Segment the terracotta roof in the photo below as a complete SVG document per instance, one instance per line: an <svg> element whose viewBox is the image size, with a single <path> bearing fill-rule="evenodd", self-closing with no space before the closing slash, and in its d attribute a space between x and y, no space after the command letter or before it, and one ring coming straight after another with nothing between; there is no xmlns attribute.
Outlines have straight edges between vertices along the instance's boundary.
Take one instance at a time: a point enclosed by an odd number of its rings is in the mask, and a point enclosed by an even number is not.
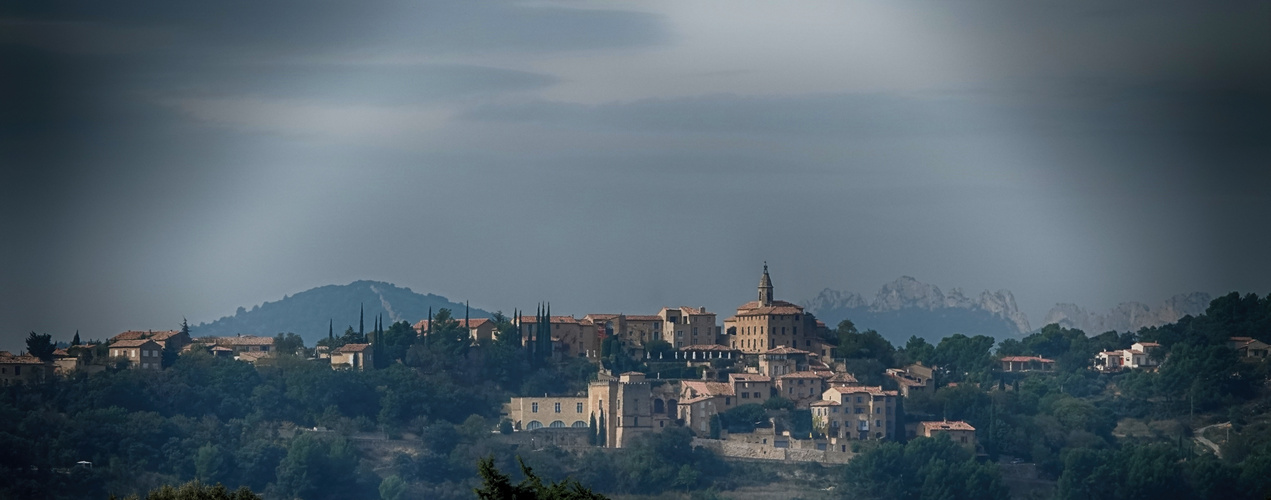
<svg viewBox="0 0 1271 500"><path fill-rule="evenodd" d="M791 315L803 313L803 308L798 306L788 305L790 306L776 306L758 307L750 309L739 309L735 316L748 316L771 315Z"/></svg>
<svg viewBox="0 0 1271 500"><path fill-rule="evenodd" d="M178 330L156 331L149 331L131 330L120 333L110 339L115 341L122 340L134 340L148 338L153 338L157 340L164 340L181 332Z"/></svg>
<svg viewBox="0 0 1271 500"><path fill-rule="evenodd" d="M700 396L684 400L678 401L678 405L689 405L709 400L714 399L715 396L707 395Z"/></svg>
<svg viewBox="0 0 1271 500"><path fill-rule="evenodd" d="M6 352L7 356L0 356L0 364L12 364L35 365L40 365L45 364L43 361L36 357L28 355L16 356L10 354Z"/></svg>
<svg viewBox="0 0 1271 500"><path fill-rule="evenodd" d="M1253 340L1253 337L1248 337L1234 336L1229 338L1230 341L1243 342L1245 342Z"/></svg>
<svg viewBox="0 0 1271 500"><path fill-rule="evenodd" d="M795 372L779 376L778 379L821 379L825 377L815 372L809 371L801 371L799 372Z"/></svg>
<svg viewBox="0 0 1271 500"><path fill-rule="evenodd" d="M371 344L346 344L338 348L336 352L360 352L365 351L371 347Z"/></svg>
<svg viewBox="0 0 1271 500"><path fill-rule="evenodd" d="M841 404L837 402L830 400L818 400L808 405L812 407L835 406L841 406Z"/></svg>
<svg viewBox="0 0 1271 500"><path fill-rule="evenodd" d="M69 356L68 350L59 348L60 349L56 349L53 353L54 356L63 357Z"/></svg>
<svg viewBox="0 0 1271 500"><path fill-rule="evenodd" d="M234 350L232 349L227 347L221 346L215 346L211 348L211 351L216 352L231 352Z"/></svg>
<svg viewBox="0 0 1271 500"><path fill-rule="evenodd" d="M858 379L851 374L844 372L836 373L827 380L833 383L849 383L853 384L858 383Z"/></svg>
<svg viewBox="0 0 1271 500"><path fill-rule="evenodd" d="M975 431L975 428L969 424L963 421L925 421L920 423L921 426L929 430L943 430L966 431Z"/></svg>
<svg viewBox="0 0 1271 500"><path fill-rule="evenodd" d="M1160 345L1159 343L1153 342L1140 342L1137 344L1139 344L1146 347L1159 347Z"/></svg>
<svg viewBox="0 0 1271 500"><path fill-rule="evenodd" d="M759 374L743 373L732 373L728 375L730 382L734 381L753 382L771 382L771 377Z"/></svg>
<svg viewBox="0 0 1271 500"><path fill-rule="evenodd" d="M619 317L619 314L589 314L584 316L584 319L590 319L594 321L598 320L601 321L607 321L615 319Z"/></svg>
<svg viewBox="0 0 1271 500"><path fill-rule="evenodd" d="M698 395L725 396L734 396L735 393L731 384L719 382L691 381L683 381L681 384L682 393L687 394L691 394L695 391Z"/></svg>
<svg viewBox="0 0 1271 500"><path fill-rule="evenodd" d="M145 344L150 343L155 343L151 340L147 339L131 339L129 340L122 340L109 345L110 348L128 347L139 347Z"/></svg>
<svg viewBox="0 0 1271 500"><path fill-rule="evenodd" d="M1010 362L1026 362L1035 361L1045 363L1053 363L1056 361L1036 356L1008 356L1001 358L1001 361Z"/></svg>

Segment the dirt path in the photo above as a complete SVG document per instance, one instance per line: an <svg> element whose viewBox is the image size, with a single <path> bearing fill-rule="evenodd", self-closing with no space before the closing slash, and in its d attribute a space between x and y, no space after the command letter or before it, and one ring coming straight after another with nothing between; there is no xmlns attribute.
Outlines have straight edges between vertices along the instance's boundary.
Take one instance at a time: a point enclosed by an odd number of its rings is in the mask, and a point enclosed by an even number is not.
<svg viewBox="0 0 1271 500"><path fill-rule="evenodd" d="M1194 435L1194 439L1198 442L1212 450L1218 458L1222 458L1220 446L1205 437L1204 435L1206 431L1212 428L1217 428L1230 427L1231 423L1229 422L1223 423L1215 424L1198 429Z"/></svg>

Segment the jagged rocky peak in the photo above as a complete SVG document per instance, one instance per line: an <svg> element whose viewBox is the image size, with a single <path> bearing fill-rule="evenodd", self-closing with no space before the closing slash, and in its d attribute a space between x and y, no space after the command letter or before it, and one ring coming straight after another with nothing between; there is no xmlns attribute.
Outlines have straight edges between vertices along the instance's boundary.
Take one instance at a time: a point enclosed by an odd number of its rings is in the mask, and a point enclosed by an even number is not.
<svg viewBox="0 0 1271 500"><path fill-rule="evenodd" d="M883 286L878 292L874 301L871 305L871 310L878 312L883 311L892 311L907 308L919 308L929 310L945 307L945 296L937 286L923 283L910 276L903 276L898 279Z"/></svg>
<svg viewBox="0 0 1271 500"><path fill-rule="evenodd" d="M813 311L823 310L865 308L870 305L860 294L853 292L842 291L825 288L814 298L804 304L805 308Z"/></svg>
<svg viewBox="0 0 1271 500"><path fill-rule="evenodd" d="M1044 324L1058 324L1063 327L1080 329L1091 335L1113 330L1118 331L1136 331L1145 327L1153 327L1175 322L1186 315L1197 315L1204 312L1213 298L1208 294L1201 292L1174 295L1154 308L1139 302L1127 302L1119 304L1103 313L1091 312L1075 304L1067 303L1056 304L1047 314Z"/></svg>
<svg viewBox="0 0 1271 500"><path fill-rule="evenodd" d="M877 292L873 301L866 301L864 297L854 292L840 291L827 288L821 291L816 298L805 303L806 308L816 314L834 311L850 310L867 311L871 313L883 313L913 309L932 311L943 309L952 309L972 311L982 311L1009 323L1020 333L1031 331L1027 317L1018 310L1015 299L1009 290L1000 290L996 292L985 291L974 297L969 296L960 288L953 288L947 293L942 292L938 286L924 283L910 276L904 276L885 285Z"/></svg>

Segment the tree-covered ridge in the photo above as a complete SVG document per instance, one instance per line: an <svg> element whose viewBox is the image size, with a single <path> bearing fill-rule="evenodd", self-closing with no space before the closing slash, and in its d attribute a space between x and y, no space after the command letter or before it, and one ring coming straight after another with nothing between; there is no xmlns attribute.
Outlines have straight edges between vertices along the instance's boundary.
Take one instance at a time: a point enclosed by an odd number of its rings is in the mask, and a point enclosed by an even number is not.
<svg viewBox="0 0 1271 500"><path fill-rule="evenodd" d="M299 334L309 346L325 337L332 326L338 334L350 327L358 330L359 322L382 316L387 323L405 321L412 324L426 318L430 308L434 311L445 308L463 313L465 305L434 294L423 295L389 283L373 281L356 281L346 285L330 285L314 288L248 309L241 307L232 315L192 327L192 334L198 336L232 336L237 334L272 335L278 332L291 332ZM489 318L491 313L473 307L469 312L471 318Z"/></svg>

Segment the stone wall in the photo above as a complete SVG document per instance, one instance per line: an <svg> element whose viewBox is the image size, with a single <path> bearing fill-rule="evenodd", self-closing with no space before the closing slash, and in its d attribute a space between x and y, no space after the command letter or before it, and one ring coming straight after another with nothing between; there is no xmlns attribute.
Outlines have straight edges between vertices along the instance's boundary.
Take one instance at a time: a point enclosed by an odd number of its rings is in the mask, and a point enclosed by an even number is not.
<svg viewBox="0 0 1271 500"><path fill-rule="evenodd" d="M535 449L545 446L555 446L568 449L587 447L593 447L588 442L588 428L542 428L534 431L518 431L502 437L508 443L530 446Z"/></svg>
<svg viewBox="0 0 1271 500"><path fill-rule="evenodd" d="M814 444L808 443L794 443L788 448L778 448L770 444L765 444L735 440L717 440L694 438L692 444L708 449L722 457L748 459L773 460L792 462L814 462L840 464L849 462L855 455L849 448L847 452L843 452L836 450L816 450Z"/></svg>

